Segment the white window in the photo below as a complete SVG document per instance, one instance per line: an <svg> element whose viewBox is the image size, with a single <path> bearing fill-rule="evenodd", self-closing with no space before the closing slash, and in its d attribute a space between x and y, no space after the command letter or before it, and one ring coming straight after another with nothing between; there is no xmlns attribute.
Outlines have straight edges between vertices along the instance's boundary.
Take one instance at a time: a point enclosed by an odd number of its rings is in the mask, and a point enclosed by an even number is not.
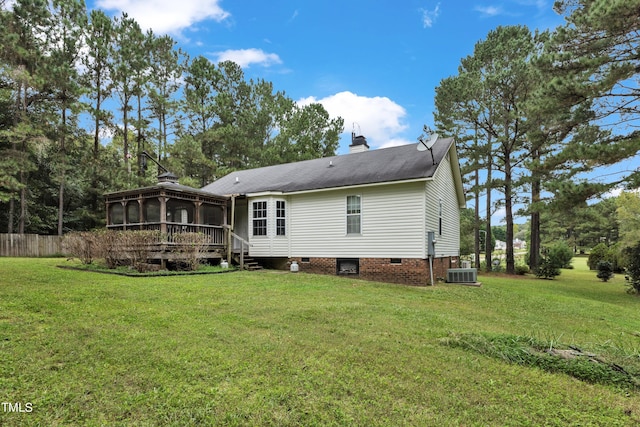
<svg viewBox="0 0 640 427"><path fill-rule="evenodd" d="M260 201L258 202L253 202L253 207L252 211L253 215L253 236L267 236L267 201Z"/></svg>
<svg viewBox="0 0 640 427"><path fill-rule="evenodd" d="M347 228L347 234L361 234L361 196L357 195L347 196L347 208L346 212Z"/></svg>
<svg viewBox="0 0 640 427"><path fill-rule="evenodd" d="M285 201L276 201L276 236L286 236L286 206Z"/></svg>

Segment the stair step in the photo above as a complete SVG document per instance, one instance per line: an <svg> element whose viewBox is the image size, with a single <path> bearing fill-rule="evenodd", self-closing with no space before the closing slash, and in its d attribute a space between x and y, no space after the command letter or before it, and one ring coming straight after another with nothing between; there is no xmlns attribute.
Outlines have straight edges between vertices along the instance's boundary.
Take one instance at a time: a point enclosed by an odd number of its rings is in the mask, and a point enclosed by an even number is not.
<svg viewBox="0 0 640 427"><path fill-rule="evenodd" d="M256 261L252 258L247 255L249 254L245 254L244 258L243 258L245 270L254 271L263 270L263 267ZM234 258L235 258L236 263L240 263L240 258L239 254L236 254Z"/></svg>

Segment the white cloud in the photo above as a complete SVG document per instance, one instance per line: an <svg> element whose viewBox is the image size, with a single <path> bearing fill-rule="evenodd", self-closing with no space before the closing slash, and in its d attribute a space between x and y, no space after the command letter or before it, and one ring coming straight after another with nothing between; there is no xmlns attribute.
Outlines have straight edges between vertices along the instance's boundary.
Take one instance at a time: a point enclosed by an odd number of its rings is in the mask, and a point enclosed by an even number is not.
<svg viewBox="0 0 640 427"><path fill-rule="evenodd" d="M502 8L497 6L477 6L473 9L478 12L479 12L486 17L491 17L499 15L504 13Z"/></svg>
<svg viewBox="0 0 640 427"><path fill-rule="evenodd" d="M296 9L288 21L288 23L290 23L294 21L297 18L299 14L299 10L297 9Z"/></svg>
<svg viewBox="0 0 640 427"><path fill-rule="evenodd" d="M260 49L252 48L251 49L229 50L215 53L218 62L227 61L227 60L235 62L243 68L247 68L252 64L258 64L267 67L276 64L281 64L282 61L278 55L273 53L266 53Z"/></svg>
<svg viewBox="0 0 640 427"><path fill-rule="evenodd" d="M423 23L424 28L430 28L434 24L436 19L438 18L440 11L440 3L438 3L433 10L431 10L421 9L422 13L422 17Z"/></svg>
<svg viewBox="0 0 640 427"><path fill-rule="evenodd" d="M182 30L189 27L198 22L210 19L221 22L231 15L219 6L220 0L182 0L178 1L172 0L98 0L96 6L104 10L124 12L136 20L144 31L150 28L157 34L178 33Z"/></svg>
<svg viewBox="0 0 640 427"><path fill-rule="evenodd" d="M373 148L386 147L414 142L405 140L399 135L409 127L403 122L407 112L403 107L386 97L370 97L360 96L349 91L345 91L320 99L310 97L299 100L298 104L305 105L312 103L321 103L332 118L341 116L344 120L346 134L350 134L353 128L357 128L356 133L361 133L366 137L369 144Z"/></svg>

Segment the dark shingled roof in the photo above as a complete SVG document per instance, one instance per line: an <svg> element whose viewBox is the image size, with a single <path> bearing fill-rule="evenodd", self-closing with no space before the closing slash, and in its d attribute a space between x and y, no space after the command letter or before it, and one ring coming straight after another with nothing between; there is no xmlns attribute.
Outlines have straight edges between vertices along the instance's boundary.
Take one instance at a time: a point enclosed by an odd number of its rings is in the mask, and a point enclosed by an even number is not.
<svg viewBox="0 0 640 427"><path fill-rule="evenodd" d="M406 180L426 178L431 178L453 143L453 138L438 139L432 149L436 164L435 166L429 151L417 151L417 144L413 144L298 162L233 172L202 188L202 191L223 195L256 193L272 191L283 192L291 192Z"/></svg>
<svg viewBox="0 0 640 427"><path fill-rule="evenodd" d="M172 182L160 182L151 186L117 191L103 194L105 198L111 198L124 197L128 195L133 195L137 194L163 190L167 190L172 192L183 193L186 195L196 195L204 197L226 199L226 197L202 190Z"/></svg>

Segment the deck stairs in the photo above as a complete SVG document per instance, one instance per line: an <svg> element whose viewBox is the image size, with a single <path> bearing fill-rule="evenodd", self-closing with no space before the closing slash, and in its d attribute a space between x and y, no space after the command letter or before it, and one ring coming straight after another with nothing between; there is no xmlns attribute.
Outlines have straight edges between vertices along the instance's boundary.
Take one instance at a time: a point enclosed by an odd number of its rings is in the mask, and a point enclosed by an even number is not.
<svg viewBox="0 0 640 427"><path fill-rule="evenodd" d="M243 258L244 265L244 269L250 271L256 271L263 270L263 267L253 258L249 257L248 252L245 252ZM233 264L240 266L241 260L240 253L234 253L233 258Z"/></svg>

